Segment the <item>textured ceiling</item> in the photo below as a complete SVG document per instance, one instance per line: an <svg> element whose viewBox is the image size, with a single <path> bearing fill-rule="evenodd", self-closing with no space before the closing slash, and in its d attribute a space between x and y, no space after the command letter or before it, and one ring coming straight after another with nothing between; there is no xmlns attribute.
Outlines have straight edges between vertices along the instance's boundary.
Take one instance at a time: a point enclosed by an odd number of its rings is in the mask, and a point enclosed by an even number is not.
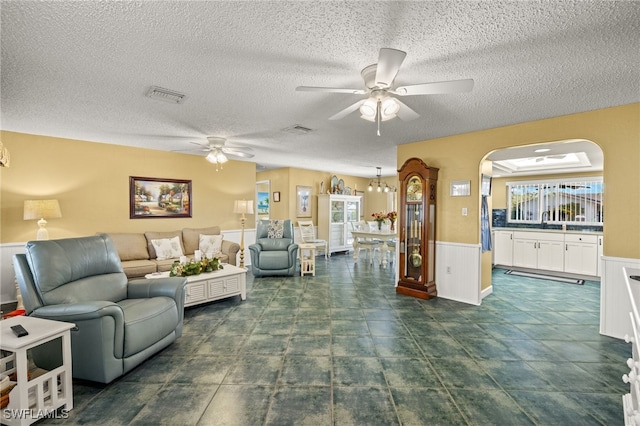
<svg viewBox="0 0 640 426"><path fill-rule="evenodd" d="M1 128L5 130L164 150L192 149L190 142L205 143L208 135L228 137L230 146L241 144L252 148L256 164L268 168L288 166L370 177L380 165L385 176L396 173L395 147L400 144L640 101L640 3L603 1L451 2L223 2L219 1L71 2L1 1ZM476 85L471 93L404 97L403 101L421 115L416 121L404 122L397 119L382 123L382 136L376 136L376 125L353 114L337 122L327 119L363 96L294 91L298 85L364 88L359 70L376 61L381 46L405 50L408 55L395 81L399 85L472 78ZM187 94L184 104L169 104L144 97L152 84ZM292 134L281 130L297 124L314 130L307 135Z"/></svg>

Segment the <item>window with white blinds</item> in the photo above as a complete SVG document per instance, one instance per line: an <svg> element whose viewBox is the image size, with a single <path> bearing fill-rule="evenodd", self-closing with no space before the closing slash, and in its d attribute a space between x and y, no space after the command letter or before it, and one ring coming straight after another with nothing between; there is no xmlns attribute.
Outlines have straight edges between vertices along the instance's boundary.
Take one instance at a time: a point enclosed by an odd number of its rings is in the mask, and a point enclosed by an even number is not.
<svg viewBox="0 0 640 426"><path fill-rule="evenodd" d="M592 178L578 178L570 180L545 180L525 182L507 182L508 194L508 222L517 223L583 224L594 225L603 225L603 185L602 176Z"/></svg>

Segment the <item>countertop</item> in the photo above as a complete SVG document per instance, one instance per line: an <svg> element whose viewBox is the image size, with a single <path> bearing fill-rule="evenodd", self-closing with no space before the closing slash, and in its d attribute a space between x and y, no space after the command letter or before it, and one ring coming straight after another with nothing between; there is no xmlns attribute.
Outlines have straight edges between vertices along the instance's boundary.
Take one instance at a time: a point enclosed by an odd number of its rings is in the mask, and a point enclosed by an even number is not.
<svg viewBox="0 0 640 426"><path fill-rule="evenodd" d="M585 230L568 230L564 231L555 229L531 228L496 227L491 229L494 231L507 231L530 232L538 232L562 234L583 234L603 236L603 231L595 231L587 229Z"/></svg>

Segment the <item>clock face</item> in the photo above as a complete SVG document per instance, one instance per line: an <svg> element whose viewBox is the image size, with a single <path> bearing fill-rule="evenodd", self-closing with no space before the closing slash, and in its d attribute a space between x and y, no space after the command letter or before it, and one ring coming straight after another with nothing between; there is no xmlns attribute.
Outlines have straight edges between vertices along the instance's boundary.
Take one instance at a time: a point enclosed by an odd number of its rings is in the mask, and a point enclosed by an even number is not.
<svg viewBox="0 0 640 426"><path fill-rule="evenodd" d="M417 177L413 176L409 181L408 180L406 193L407 201L422 201L422 192L423 194L422 184L421 180Z"/></svg>

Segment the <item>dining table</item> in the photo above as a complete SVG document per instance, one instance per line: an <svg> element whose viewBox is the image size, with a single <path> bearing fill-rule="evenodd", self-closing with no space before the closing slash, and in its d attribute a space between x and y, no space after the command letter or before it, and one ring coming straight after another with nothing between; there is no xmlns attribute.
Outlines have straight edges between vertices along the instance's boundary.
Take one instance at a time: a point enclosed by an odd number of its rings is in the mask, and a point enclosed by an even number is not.
<svg viewBox="0 0 640 426"><path fill-rule="evenodd" d="M373 240L380 240L381 244L380 263L384 269L386 268L388 263L387 258L387 252L389 251L389 247L388 243L396 239L398 235L396 231L378 230L379 231L373 230L366 231L358 230L353 230L351 233L353 237L354 257L354 263L357 263L359 252L359 241L364 239Z"/></svg>

